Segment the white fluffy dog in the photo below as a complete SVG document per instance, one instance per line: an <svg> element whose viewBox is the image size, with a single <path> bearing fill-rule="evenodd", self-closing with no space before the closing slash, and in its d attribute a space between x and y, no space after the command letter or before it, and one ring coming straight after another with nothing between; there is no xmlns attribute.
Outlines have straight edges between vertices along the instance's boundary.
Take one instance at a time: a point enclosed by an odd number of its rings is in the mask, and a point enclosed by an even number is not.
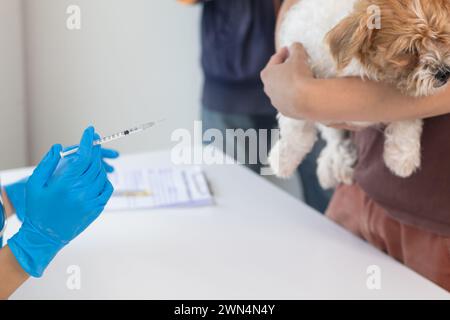
<svg viewBox="0 0 450 320"><path fill-rule="evenodd" d="M356 76L389 83L395 86L405 94L416 97L430 95L443 87L450 77L450 28L447 23L450 19L450 1L446 0L301 0L287 12L282 24L280 38L282 46L289 46L296 41L302 43L309 54L311 67L316 78ZM347 133L305 120L296 120L279 115L280 139L271 151L269 159L271 167L275 174L281 177L289 177L313 147L317 139L317 128L327 143L318 160L318 175L321 185L325 188L332 188L341 183L352 184L353 167L357 160L356 151ZM385 135L384 161L394 174L401 177L409 177L421 166L421 137L423 124L423 120L412 120L386 124ZM352 126L369 127L374 123L348 122ZM376 19L381 19L381 28L376 27Z"/></svg>

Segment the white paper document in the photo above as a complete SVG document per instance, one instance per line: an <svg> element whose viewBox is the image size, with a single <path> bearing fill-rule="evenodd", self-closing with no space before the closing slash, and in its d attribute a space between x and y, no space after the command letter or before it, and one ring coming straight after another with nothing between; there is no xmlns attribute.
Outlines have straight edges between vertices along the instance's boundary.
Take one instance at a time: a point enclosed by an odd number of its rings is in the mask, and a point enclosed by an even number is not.
<svg viewBox="0 0 450 320"><path fill-rule="evenodd" d="M200 167L194 166L193 167L165 168L144 168L122 169L110 175L110 180L115 190L105 210L115 211L113 210L143 209L169 207L183 207L213 205L213 198L209 186L203 171Z"/></svg>

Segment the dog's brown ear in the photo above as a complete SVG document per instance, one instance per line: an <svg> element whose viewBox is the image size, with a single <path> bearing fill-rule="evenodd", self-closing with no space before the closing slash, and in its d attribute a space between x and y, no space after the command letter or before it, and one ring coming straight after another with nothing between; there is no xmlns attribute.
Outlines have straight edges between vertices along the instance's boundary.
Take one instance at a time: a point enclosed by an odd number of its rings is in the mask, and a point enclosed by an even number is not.
<svg viewBox="0 0 450 320"><path fill-rule="evenodd" d="M326 37L326 41L329 46L332 55L336 62L338 70L342 70L356 57L363 58L368 51L371 45L371 40L375 29L369 27L369 16L366 11L360 10L345 18L337 25L333 29L329 31Z"/></svg>

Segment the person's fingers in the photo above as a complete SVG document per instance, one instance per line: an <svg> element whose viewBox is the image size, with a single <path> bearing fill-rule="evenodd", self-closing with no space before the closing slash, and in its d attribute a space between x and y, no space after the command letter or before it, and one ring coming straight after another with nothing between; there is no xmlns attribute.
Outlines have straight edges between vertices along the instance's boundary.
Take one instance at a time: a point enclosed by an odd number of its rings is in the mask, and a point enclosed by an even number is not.
<svg viewBox="0 0 450 320"><path fill-rule="evenodd" d="M33 184L37 184L41 186L45 185L52 175L57 167L59 162L61 158L60 153L63 147L59 144L55 144L50 150L38 165L35 169L32 175L29 180L29 183Z"/></svg>
<svg viewBox="0 0 450 320"><path fill-rule="evenodd" d="M107 161L102 160L102 164L104 168L107 173L111 173L114 172L115 168L111 165L106 162Z"/></svg>
<svg viewBox="0 0 450 320"><path fill-rule="evenodd" d="M111 173L114 172L114 167L103 160L106 159L115 159L119 157L119 152L113 149L101 148L100 151L100 155L102 159L102 163L103 167L107 173ZM94 141L100 139L101 139L101 137L98 133L94 133Z"/></svg>
<svg viewBox="0 0 450 320"><path fill-rule="evenodd" d="M290 48L290 56L288 60L293 70L297 70L297 75L302 75L300 76L308 78L315 77L309 63L309 56L302 44L298 43L294 43Z"/></svg>
<svg viewBox="0 0 450 320"><path fill-rule="evenodd" d="M305 65L303 64L308 64L309 56L302 44L298 43L294 43L289 49L290 54L288 60L293 63L294 66L298 66L300 64ZM293 68L297 68L299 67L295 67Z"/></svg>
<svg viewBox="0 0 450 320"><path fill-rule="evenodd" d="M288 59L289 55L289 49L286 47L284 47L282 48L272 56L267 65L269 66L281 64L283 63Z"/></svg>
<svg viewBox="0 0 450 320"><path fill-rule="evenodd" d="M95 132L93 127L91 126L84 130L78 149L75 155L77 156L74 162L74 166L69 170L76 175L83 175L88 169L91 163L93 150L95 149L93 145L94 137Z"/></svg>
<svg viewBox="0 0 450 320"><path fill-rule="evenodd" d="M77 153L80 157L82 157L89 158L91 154L93 147L94 136L95 132L93 127L91 126L86 129L85 130L82 136Z"/></svg>
<svg viewBox="0 0 450 320"><path fill-rule="evenodd" d="M273 73L272 71L273 67L282 64L286 61L289 56L289 52L288 48L284 47L272 56L265 68L261 71L260 76L263 82L266 82L270 77Z"/></svg>
<svg viewBox="0 0 450 320"><path fill-rule="evenodd" d="M283 47L280 51L273 55L266 66L262 71L260 75L263 81L267 79L272 73L273 75L273 67L281 64L284 63L289 55L288 49Z"/></svg>
<svg viewBox="0 0 450 320"><path fill-rule="evenodd" d="M294 43L289 47L289 57L292 58L301 58L303 59L308 58L308 54L306 50L302 44L298 42Z"/></svg>
<svg viewBox="0 0 450 320"><path fill-rule="evenodd" d="M88 168L80 177L79 179L81 184L86 186L89 185L94 182L97 177L99 173L99 172L103 170L103 167L101 159L96 153L99 153L99 147L95 147L93 151L93 155Z"/></svg>
<svg viewBox="0 0 450 320"><path fill-rule="evenodd" d="M88 191L91 199L96 199L103 191L104 190L106 181L108 181L107 176L105 170L101 169L103 170L100 170L97 176L93 182L89 185Z"/></svg>
<svg viewBox="0 0 450 320"><path fill-rule="evenodd" d="M103 208L107 203L111 197L114 191L114 189L110 181L108 180L106 180L105 184L103 189L97 198L96 197L95 204L98 206Z"/></svg>
<svg viewBox="0 0 450 320"><path fill-rule="evenodd" d="M102 158L115 159L119 157L120 155L118 151L111 149L102 148L101 150L101 154Z"/></svg>
<svg viewBox="0 0 450 320"><path fill-rule="evenodd" d="M103 160L106 159L115 159L119 157L119 155L120 155L118 151L112 149L108 149L102 148L101 151L102 160L103 166L107 173L110 173L114 172L114 167L105 161Z"/></svg>

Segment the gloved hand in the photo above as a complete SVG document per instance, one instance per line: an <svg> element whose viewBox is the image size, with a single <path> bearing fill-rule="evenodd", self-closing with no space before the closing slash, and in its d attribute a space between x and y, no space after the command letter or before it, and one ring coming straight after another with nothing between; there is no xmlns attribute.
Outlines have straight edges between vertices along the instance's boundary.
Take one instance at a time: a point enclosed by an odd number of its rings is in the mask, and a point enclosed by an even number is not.
<svg viewBox="0 0 450 320"><path fill-rule="evenodd" d="M119 152L115 150L111 149L102 148L101 151L101 155L103 159L102 162L104 166L107 173L111 173L114 171L114 167L113 167L107 163L104 159L115 159L119 157ZM64 151L67 151L79 146L75 145L74 145L64 149ZM94 135L94 140L100 139L101 138L96 132Z"/></svg>
<svg viewBox="0 0 450 320"><path fill-rule="evenodd" d="M114 167L105 161L105 159L114 159L118 158L120 154L119 153L118 151L111 149L101 148L101 151L102 163L107 173L111 173L114 172Z"/></svg>
<svg viewBox="0 0 450 320"><path fill-rule="evenodd" d="M60 250L89 226L100 214L113 192L113 188L107 177L105 169L102 164L101 151L99 146L93 147L94 130L91 126L84 133L77 153L61 161L60 155L61 145L55 145L36 168L26 184L25 218L21 228L8 242L10 249L23 269L32 276L40 277L50 262Z"/></svg>
<svg viewBox="0 0 450 320"><path fill-rule="evenodd" d="M20 221L23 221L25 216L25 189L28 179L28 177L17 182L5 186L5 190L7 195L15 210L16 214ZM102 163L107 173L111 173L114 171L114 167L107 163L104 159L115 159L119 157L119 153L115 150L102 148L101 151ZM96 133L93 139L97 139L99 137Z"/></svg>

